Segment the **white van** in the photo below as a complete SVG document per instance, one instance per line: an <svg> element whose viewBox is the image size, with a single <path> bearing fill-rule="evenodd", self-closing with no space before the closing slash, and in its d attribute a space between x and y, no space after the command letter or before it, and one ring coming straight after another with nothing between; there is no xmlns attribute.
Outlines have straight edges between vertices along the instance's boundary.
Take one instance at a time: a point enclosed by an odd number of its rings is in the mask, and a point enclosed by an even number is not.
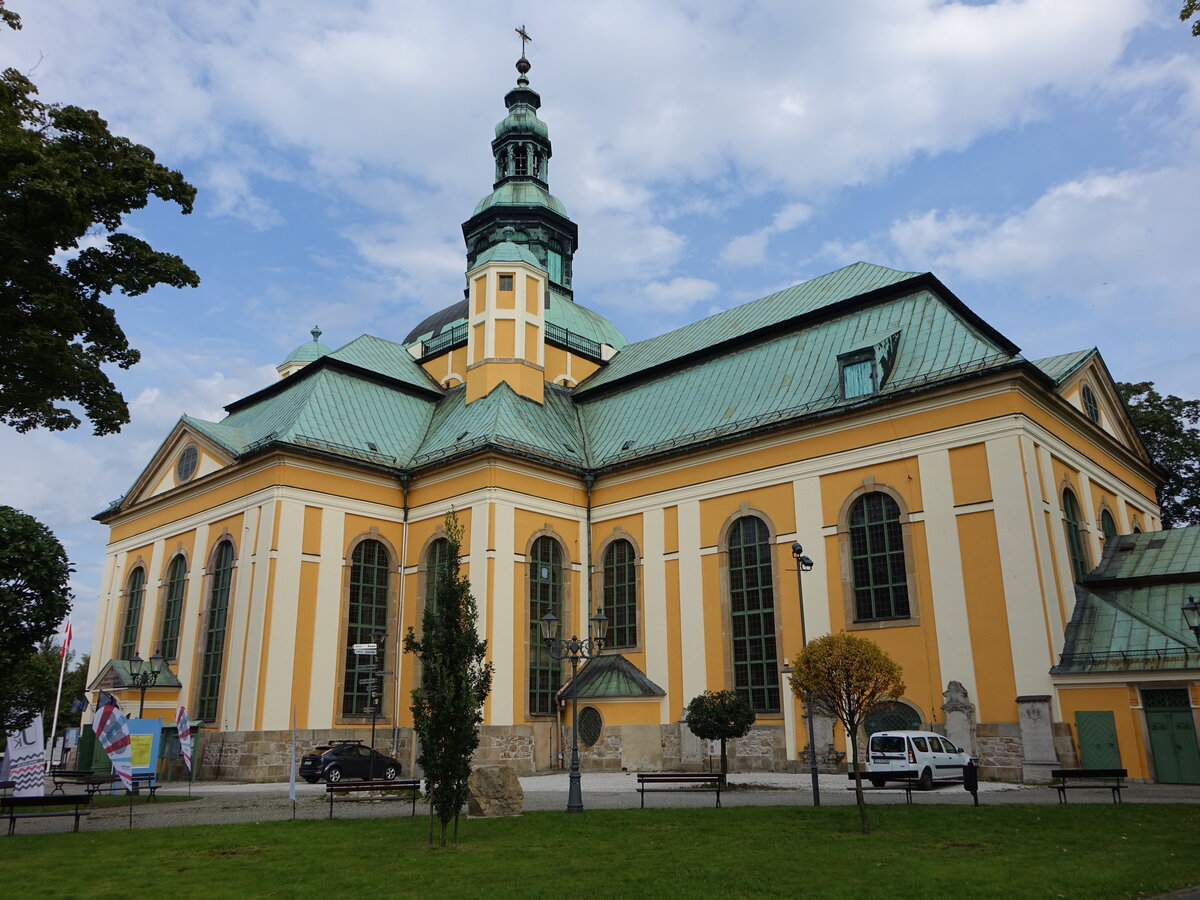
<svg viewBox="0 0 1200 900"><path fill-rule="evenodd" d="M919 731L890 731L872 734L869 739L867 764L865 775L874 787L883 787L887 781L907 780L915 777L917 785L921 790L928 790L936 780L956 778L962 775L961 767L970 762L971 756L944 737L935 733Z"/></svg>

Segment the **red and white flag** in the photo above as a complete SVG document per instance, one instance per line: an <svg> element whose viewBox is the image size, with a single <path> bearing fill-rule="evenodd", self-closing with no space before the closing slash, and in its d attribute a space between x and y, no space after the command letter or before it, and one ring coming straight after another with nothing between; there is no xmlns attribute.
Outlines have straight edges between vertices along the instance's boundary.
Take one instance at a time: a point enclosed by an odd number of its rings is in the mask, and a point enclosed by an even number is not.
<svg viewBox="0 0 1200 900"><path fill-rule="evenodd" d="M73 633L71 620L68 618L63 634L63 638L60 650L60 656L65 657L69 651Z"/></svg>
<svg viewBox="0 0 1200 900"><path fill-rule="evenodd" d="M184 706L180 706L177 711L176 720L177 735L179 740L181 753L189 772L192 770L192 729Z"/></svg>
<svg viewBox="0 0 1200 900"><path fill-rule="evenodd" d="M127 791L132 791L131 739L126 718L115 705L100 705L92 724L94 731L101 746L109 757L114 771L120 778Z"/></svg>

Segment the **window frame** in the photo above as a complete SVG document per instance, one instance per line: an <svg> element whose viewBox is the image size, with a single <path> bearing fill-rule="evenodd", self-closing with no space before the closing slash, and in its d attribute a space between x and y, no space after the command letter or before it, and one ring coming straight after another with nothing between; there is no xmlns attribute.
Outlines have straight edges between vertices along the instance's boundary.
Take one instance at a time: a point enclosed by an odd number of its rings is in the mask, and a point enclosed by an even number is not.
<svg viewBox="0 0 1200 900"><path fill-rule="evenodd" d="M341 632L344 656L342 661L337 708L337 721L360 721L371 718L370 713L361 711L360 704L369 698L369 693L361 688L357 673L358 659L352 648L354 643L367 643L369 635L379 630L390 634L393 615L392 601L395 561L391 547L376 534L371 533L354 542L346 557L345 592L345 608ZM360 606L369 606L382 611L382 624L378 621L356 621L354 614L356 603ZM377 720L386 720L390 680L384 677ZM374 657L380 671L388 671L387 656L395 652L395 640L385 642L383 655ZM383 558L382 564L377 560L359 560L372 547L377 547ZM360 575L356 580L356 566L375 573L370 583ZM363 597L368 590L374 597L365 603ZM380 570L383 574L382 586L377 580Z"/></svg>
<svg viewBox="0 0 1200 900"><path fill-rule="evenodd" d="M851 576L853 587L854 610L853 623L857 625L910 619L912 606L904 536L901 524L901 508L894 498L884 491L869 491L859 496L849 508L847 522ZM884 518L872 519L873 510L866 508L874 502L877 497ZM882 526L882 548L875 547L872 542L876 526ZM856 552L856 533L861 533L867 546L862 554ZM868 579L866 584L859 584L860 567L859 560L865 560L865 569ZM897 580L894 567L898 559L904 569L903 578ZM879 602L880 591L886 592L886 611ZM869 614L864 616L863 591L870 607ZM855 516L863 509L863 523L855 523ZM884 563L882 576L877 563L881 558ZM903 597L898 594L902 587Z"/></svg>
<svg viewBox="0 0 1200 900"><path fill-rule="evenodd" d="M744 506L725 523L721 537L722 601L727 656L726 679L728 687L746 697L757 715L768 717L782 715L784 699L779 680L782 640L779 601L778 569L775 558L775 531L769 519L759 511ZM756 522L761 529L752 543L736 543L750 522ZM763 652L756 660L752 641L756 639L771 642L769 649L764 643ZM757 547L761 558L744 565L746 556ZM739 660L739 642L746 647L745 660ZM756 594L757 605L750 609L745 603ZM746 574L754 571L753 584L748 584ZM739 619L748 625L739 635ZM766 675L760 683L754 683L755 675ZM758 627L754 630L754 617L758 617ZM763 694L762 698L754 696L757 690ZM747 683L739 685L739 677Z"/></svg>
<svg viewBox="0 0 1200 900"><path fill-rule="evenodd" d="M888 484L869 476L863 478L862 485L849 493L838 513L838 534L844 617L843 626L846 631L866 631L884 628L915 627L921 624L919 584L917 580L910 512L906 499L900 491ZM850 514L858 500L873 491L883 493L895 503L899 511L899 521L907 588L909 616L900 618L857 620L857 609L850 528Z"/></svg>
<svg viewBox="0 0 1200 900"><path fill-rule="evenodd" d="M202 627L198 635L194 708L197 720L217 729L221 728L220 718L226 657L228 653L229 614L234 598L234 579L237 569L237 549L231 536L227 532L217 539L212 548L205 587L206 601ZM219 627L213 625L213 618L219 596L220 600L221 623ZM213 648L210 641L215 631L220 635L219 647ZM222 564L222 557L228 547L228 564ZM210 665L215 663L215 670L210 670Z"/></svg>
<svg viewBox="0 0 1200 900"><path fill-rule="evenodd" d="M617 529L598 549L600 563L598 567L599 583L596 595L600 600L599 607L603 609L608 620L608 638L605 643L605 650L636 650L641 647L641 573L640 554L637 546L630 535ZM622 564L628 576L627 580L616 584L612 579L612 570L616 567L609 565L610 556L619 544L628 547L628 559ZM631 622L623 626L617 625L616 609L610 598L610 591L623 588L628 594L622 605L629 611ZM621 627L632 632L631 638L623 642L617 639L617 629Z"/></svg>
<svg viewBox="0 0 1200 900"><path fill-rule="evenodd" d="M1067 545L1067 557L1074 583L1081 584L1090 569L1083 533L1082 511L1076 494L1071 486L1063 487L1061 494L1064 534Z"/></svg>
<svg viewBox="0 0 1200 900"><path fill-rule="evenodd" d="M138 640L146 590L146 568L139 560L127 576L124 600L122 606L123 616L116 649L115 658L122 660L131 659L138 649Z"/></svg>
<svg viewBox="0 0 1200 900"><path fill-rule="evenodd" d="M180 634L183 618L183 609L186 598L188 575L188 567L186 555L181 552L174 554L167 567L161 594L162 598L157 651L168 661L174 661L179 658L180 644ZM176 578L176 569L180 572Z"/></svg>
<svg viewBox="0 0 1200 900"><path fill-rule="evenodd" d="M1081 404L1086 417L1095 424L1100 425L1101 421L1099 405L1095 393L1086 381L1081 387L1080 394Z"/></svg>
<svg viewBox="0 0 1200 900"><path fill-rule="evenodd" d="M529 718L536 719L555 715L555 698L564 683L563 674L563 662L552 658L540 638L540 618L548 612L553 612L559 617L559 637L573 633L569 613L569 580L567 576L570 565L570 559L563 541L553 532L541 531L531 537L527 548L525 605L527 617L527 636L525 668L526 688L525 695L526 711ZM558 560L539 558L539 549L553 547ZM544 562L551 567L544 579L537 571ZM547 600L534 594L545 584L545 593L551 597ZM542 674L550 675L548 687L539 686Z"/></svg>
<svg viewBox="0 0 1200 900"><path fill-rule="evenodd" d="M873 395L879 392L878 376L876 364L876 355L873 347L860 349L839 355L838 363L839 388L842 399L850 400ZM847 371L863 363L867 363L867 369L870 375L870 389L862 392L851 394L847 392Z"/></svg>

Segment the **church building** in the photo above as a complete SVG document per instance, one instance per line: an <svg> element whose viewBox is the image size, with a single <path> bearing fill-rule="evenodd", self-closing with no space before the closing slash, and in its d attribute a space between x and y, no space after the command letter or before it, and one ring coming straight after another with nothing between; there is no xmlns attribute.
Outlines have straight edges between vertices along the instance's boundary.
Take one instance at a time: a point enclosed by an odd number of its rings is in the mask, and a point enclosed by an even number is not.
<svg viewBox="0 0 1200 900"><path fill-rule="evenodd" d="M171 723L180 704L202 725L199 778L286 778L293 713L304 744L369 735L374 704L378 748L393 751L411 772L414 659L397 651L406 629L419 626L438 568L446 563L445 519L453 511L464 531L462 570L470 579L494 672L477 760L511 764L523 775L560 766L569 741L569 664L551 659L539 639L538 619L554 612L565 636L586 634L589 618L602 609L609 625L604 654L579 668L580 737L584 770L664 770L709 766L709 749L680 722L688 701L705 690L738 690L758 713L754 729L732 749L735 768L784 771L806 767L804 709L788 690L783 667L801 646L801 603L808 636L844 631L870 638L902 665L907 688L870 726L937 729L978 756L985 775L1031 781L1079 758L1076 722L1087 675L1059 666L1079 584L1099 564L1109 537L1160 530L1155 470L1095 348L1032 361L934 276L859 262L647 340L629 344L617 325L587 307L588 286L572 278L579 229L550 189L551 142L524 56L491 145L495 182L464 223L465 294L403 335L358 337L333 350L318 330L279 366L280 379L229 405L219 423L183 416L124 496L95 517L110 529L92 656L91 686L137 703L125 660L162 655L166 673L146 695L146 715ZM1134 778L1154 777L1141 730L1122 726L1120 756ZM817 715L815 752L825 768L841 764L847 742L833 721ZM379 698L359 672L364 644L379 647ZM1138 691L1117 692L1126 723Z"/></svg>

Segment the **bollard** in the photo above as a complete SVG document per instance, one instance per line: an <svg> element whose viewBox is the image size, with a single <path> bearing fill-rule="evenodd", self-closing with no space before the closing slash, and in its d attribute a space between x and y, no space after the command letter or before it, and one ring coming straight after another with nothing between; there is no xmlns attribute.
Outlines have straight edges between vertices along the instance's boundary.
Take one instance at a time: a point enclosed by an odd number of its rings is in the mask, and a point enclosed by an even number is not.
<svg viewBox="0 0 1200 900"><path fill-rule="evenodd" d="M964 789L972 794L975 807L979 806L978 793L978 773L973 761L968 762L963 768L963 779Z"/></svg>

